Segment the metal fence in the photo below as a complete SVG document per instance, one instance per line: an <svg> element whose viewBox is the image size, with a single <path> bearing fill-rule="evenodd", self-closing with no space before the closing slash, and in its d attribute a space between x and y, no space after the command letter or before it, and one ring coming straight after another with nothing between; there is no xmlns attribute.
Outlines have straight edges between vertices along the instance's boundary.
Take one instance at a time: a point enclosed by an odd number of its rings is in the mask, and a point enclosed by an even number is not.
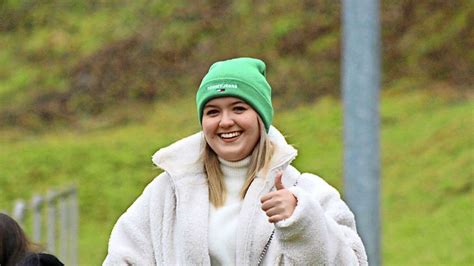
<svg viewBox="0 0 474 266"><path fill-rule="evenodd" d="M48 192L47 196L34 195L29 203L21 199L16 201L14 207L12 214L13 218L24 228L31 229L26 232L32 231L31 238L33 242L38 243L44 246L48 252L56 256L66 265L78 265L77 259L78 247L77 245L78 237L79 214L78 209L77 190L75 186L57 192L52 190Z"/></svg>

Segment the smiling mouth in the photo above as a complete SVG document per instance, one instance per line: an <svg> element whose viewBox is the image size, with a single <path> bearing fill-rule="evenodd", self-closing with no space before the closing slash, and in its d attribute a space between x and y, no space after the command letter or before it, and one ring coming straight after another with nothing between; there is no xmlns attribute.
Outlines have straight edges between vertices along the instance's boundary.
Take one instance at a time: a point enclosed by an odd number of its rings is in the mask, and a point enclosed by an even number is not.
<svg viewBox="0 0 474 266"><path fill-rule="evenodd" d="M241 132L230 132L226 133L222 133L218 134L220 138L224 139L225 140L229 140L237 137L241 135Z"/></svg>

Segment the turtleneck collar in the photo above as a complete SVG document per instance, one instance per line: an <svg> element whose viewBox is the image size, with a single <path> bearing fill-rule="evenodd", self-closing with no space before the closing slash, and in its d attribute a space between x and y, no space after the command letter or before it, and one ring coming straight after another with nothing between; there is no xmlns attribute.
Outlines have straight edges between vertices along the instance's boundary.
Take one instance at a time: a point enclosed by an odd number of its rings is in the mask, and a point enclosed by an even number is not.
<svg viewBox="0 0 474 266"><path fill-rule="evenodd" d="M251 158L251 156L249 156L239 161L229 161L225 160L220 157L218 157L219 162L224 166L234 168L248 168L250 164Z"/></svg>

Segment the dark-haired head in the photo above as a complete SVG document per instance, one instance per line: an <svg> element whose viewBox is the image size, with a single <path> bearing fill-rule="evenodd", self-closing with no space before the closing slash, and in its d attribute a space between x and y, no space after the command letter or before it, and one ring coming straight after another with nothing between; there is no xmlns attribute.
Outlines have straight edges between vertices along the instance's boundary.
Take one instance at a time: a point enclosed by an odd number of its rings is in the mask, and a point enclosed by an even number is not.
<svg viewBox="0 0 474 266"><path fill-rule="evenodd" d="M30 244L24 232L18 223L14 219L3 213L0 213L0 265L7 265L5 266L15 265L21 258L25 256L28 251Z"/></svg>

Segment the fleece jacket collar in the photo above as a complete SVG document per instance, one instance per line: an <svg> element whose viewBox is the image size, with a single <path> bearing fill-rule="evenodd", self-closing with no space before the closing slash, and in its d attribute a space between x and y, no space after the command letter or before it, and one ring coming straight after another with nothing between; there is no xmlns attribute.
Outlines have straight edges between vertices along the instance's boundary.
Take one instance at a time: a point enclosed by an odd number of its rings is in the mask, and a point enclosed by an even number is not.
<svg viewBox="0 0 474 266"><path fill-rule="evenodd" d="M201 131L178 141L165 148L160 149L152 156L152 160L155 165L167 172L168 172L173 179L185 178L190 176L194 176L204 173L204 168L201 159L201 153L204 147L205 143L203 132ZM297 155L297 150L288 144L283 136L275 127L271 126L268 134L270 139L275 145L275 150L270 165L270 170L277 168L285 169Z"/></svg>

